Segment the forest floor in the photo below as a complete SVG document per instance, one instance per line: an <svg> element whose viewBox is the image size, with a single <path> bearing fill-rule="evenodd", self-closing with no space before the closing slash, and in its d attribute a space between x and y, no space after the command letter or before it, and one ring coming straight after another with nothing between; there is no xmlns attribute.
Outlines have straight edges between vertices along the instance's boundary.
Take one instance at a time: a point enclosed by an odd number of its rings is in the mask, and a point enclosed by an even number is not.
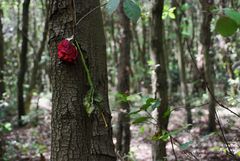
<svg viewBox="0 0 240 161"><path fill-rule="evenodd" d="M176 131L173 140L172 138L173 143L169 142L167 145L168 161L174 161L176 156L178 161L190 161L194 160L207 161L230 161L234 160L226 154L227 150L220 131L210 134L206 132L207 126L207 107L202 107L197 109L192 109L194 121L193 128L188 131L185 121L185 110L181 109L172 112L171 115L169 125L169 131ZM40 98L39 103L40 115L37 120L37 126L29 125L20 129L14 128L11 133L8 133L5 137L7 153L6 154L9 160L10 161L41 161L39 157L41 152L48 161L50 157L50 126L51 104L48 98ZM145 125L141 126L132 125L131 128L132 133L131 150L130 156L133 161L151 161L151 136L153 136L153 125ZM218 106L217 111L221 121L222 127L224 130L226 138L232 150L235 154L240 151L240 123L239 118ZM117 114L113 110L113 130L116 123L116 118ZM231 108L231 110L236 111L240 114L240 108ZM174 147L175 155L174 155L172 146Z"/></svg>

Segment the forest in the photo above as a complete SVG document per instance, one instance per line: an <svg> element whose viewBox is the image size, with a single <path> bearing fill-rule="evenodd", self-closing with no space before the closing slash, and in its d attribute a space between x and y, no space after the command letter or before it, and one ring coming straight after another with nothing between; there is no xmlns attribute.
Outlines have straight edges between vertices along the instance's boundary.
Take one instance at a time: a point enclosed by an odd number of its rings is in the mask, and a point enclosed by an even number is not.
<svg viewBox="0 0 240 161"><path fill-rule="evenodd" d="M239 37L240 19L240 0L0 0L0 161L240 161L240 41Z"/></svg>

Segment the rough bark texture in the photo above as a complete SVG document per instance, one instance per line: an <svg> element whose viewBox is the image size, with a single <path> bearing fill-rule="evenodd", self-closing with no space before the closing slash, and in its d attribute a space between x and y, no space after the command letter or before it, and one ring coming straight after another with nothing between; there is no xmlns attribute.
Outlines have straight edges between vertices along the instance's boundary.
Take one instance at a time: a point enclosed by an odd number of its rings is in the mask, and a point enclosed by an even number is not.
<svg viewBox="0 0 240 161"><path fill-rule="evenodd" d="M164 26L162 18L163 7L164 5L164 0L154 0L152 11L151 38L152 51L152 55L156 65L155 74L156 72L156 90L157 98L161 98L161 102L160 107L157 108L158 112L158 119L157 117L158 125L156 130L156 135L162 135L164 130L167 130L168 122L168 118L170 117L164 117L164 115L168 109L168 87L167 78L165 57L164 50ZM159 141L153 142L152 157L153 161L157 161L162 160L166 157L166 141L161 140L157 140Z"/></svg>
<svg viewBox="0 0 240 161"><path fill-rule="evenodd" d="M213 76L214 76L213 65L210 54L211 40L211 32L210 27L212 18L212 14L210 10L214 3L214 1L212 0L200 0L200 1L202 8L203 18L201 26L200 37L200 49L201 47L200 54L203 55L204 55L204 72L207 85L209 89L208 94L210 100L209 107L209 115L208 128L209 132L212 132L216 130L215 113L215 105L216 103L214 99L215 95L214 93L214 89Z"/></svg>
<svg viewBox="0 0 240 161"><path fill-rule="evenodd" d="M33 66L31 73L30 80L30 87L29 87L25 102L25 111L28 112L30 111L31 100L33 95L34 90L37 83L37 78L39 71L39 64L41 60L42 54L44 50L47 38L48 28L48 13L46 16L46 20L44 26L44 30L42 36L43 38L40 44L40 46L36 54L34 59Z"/></svg>
<svg viewBox="0 0 240 161"><path fill-rule="evenodd" d="M178 12L175 12L176 16L175 23L176 23L176 27L175 27L177 38L177 42L179 49L178 53L177 51L178 64L180 76L180 80L182 101L183 105L184 105L187 112L187 122L188 124L192 124L192 115L190 105L188 99L188 89L186 79L186 71L184 51L184 45L182 36L181 25L183 13L179 9ZM177 8L178 10L185 2L183 1L179 2L175 0L173 2L173 6Z"/></svg>
<svg viewBox="0 0 240 161"><path fill-rule="evenodd" d="M126 16L124 13L123 8L123 1L121 0L119 8L120 20L122 31L120 41L120 51L119 62L117 70L118 74L117 77L118 81L117 86L117 91L122 94L129 94L130 86L130 44L131 38L130 21ZM119 105L119 110L117 126L117 139L116 148L118 152L122 155L126 155L129 153L130 147L130 141L131 137L130 128L130 119L128 115L128 114L130 110L129 104L126 102L121 102Z"/></svg>
<svg viewBox="0 0 240 161"><path fill-rule="evenodd" d="M70 1L68 0L51 0L50 3L49 23L50 43L49 41L51 57L51 79L53 96L52 119L51 154L51 161L114 161L116 160L112 138L111 120L111 116L109 108L107 80L106 57L105 37L104 36L101 11L98 9L88 16L76 26L75 32L76 30L75 38L80 44L93 80L95 91L103 98L99 103L94 102L96 108L89 118L88 115L83 105L83 100L87 91L89 90L86 73L81 62L80 55L74 64L60 63L57 57L57 44L63 37L67 38L72 36L74 32L75 18L79 19L99 4L99 0L77 0ZM103 112L108 126L106 128L103 118L99 109Z"/></svg>
<svg viewBox="0 0 240 161"><path fill-rule="evenodd" d="M4 77L3 73L4 63L4 40L2 28L3 28L1 18L3 17L3 13L1 7L0 10L0 101L2 98L4 97L2 97L5 90L4 87Z"/></svg>
<svg viewBox="0 0 240 161"><path fill-rule="evenodd" d="M25 75L27 68L27 62L28 44L28 30L29 24L28 26L29 18L29 8L30 0L24 0L23 4L22 23L22 45L21 52L19 58L19 69L17 83L17 98L18 116L18 122L19 126L22 126L21 116L25 115L24 102L24 87L23 89Z"/></svg>

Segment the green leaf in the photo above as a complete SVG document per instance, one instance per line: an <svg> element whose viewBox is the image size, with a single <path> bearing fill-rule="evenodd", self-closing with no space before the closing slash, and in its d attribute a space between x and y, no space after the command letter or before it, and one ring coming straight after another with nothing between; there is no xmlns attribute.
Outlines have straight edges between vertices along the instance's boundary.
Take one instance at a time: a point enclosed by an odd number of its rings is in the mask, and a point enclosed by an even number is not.
<svg viewBox="0 0 240 161"><path fill-rule="evenodd" d="M121 0L109 0L109 1L106 6L107 11L110 15L111 14L118 8L120 1Z"/></svg>
<svg viewBox="0 0 240 161"><path fill-rule="evenodd" d="M95 98L94 96L94 101L99 103L103 101L103 97L99 94L96 94Z"/></svg>
<svg viewBox="0 0 240 161"><path fill-rule="evenodd" d="M190 141L185 143L184 143L180 145L180 149L183 150L187 150L189 147L193 142L194 141Z"/></svg>
<svg viewBox="0 0 240 161"><path fill-rule="evenodd" d="M236 22L230 18L225 16L223 16L219 18L216 24L216 31L221 34L221 35L225 37L233 35L237 30L238 28L238 26Z"/></svg>
<svg viewBox="0 0 240 161"><path fill-rule="evenodd" d="M232 19L233 20L239 25L240 25L240 13L234 10L229 8L225 8L224 11L225 15Z"/></svg>
<svg viewBox="0 0 240 161"><path fill-rule="evenodd" d="M176 18L174 13L173 12L169 12L169 14L168 14L171 19L175 19Z"/></svg>
<svg viewBox="0 0 240 161"><path fill-rule="evenodd" d="M142 134L144 134L145 130L144 126L142 126L139 128L139 132Z"/></svg>
<svg viewBox="0 0 240 161"><path fill-rule="evenodd" d="M153 110L159 107L160 107L160 101L158 100L156 100L151 106Z"/></svg>
<svg viewBox="0 0 240 161"><path fill-rule="evenodd" d="M164 112L163 118L166 118L170 116L171 112L172 112L170 108L168 107L167 111Z"/></svg>
<svg viewBox="0 0 240 161"><path fill-rule="evenodd" d="M94 94L94 90L92 89L90 89L87 93L85 97L84 96L84 100L83 104L84 102L84 106L86 110L86 111L88 114L90 116L92 112L93 112L95 108L94 107L93 101L95 100L93 100Z"/></svg>
<svg viewBox="0 0 240 161"><path fill-rule="evenodd" d="M141 110L145 110L146 111L156 100L152 98L148 98L146 101L146 102L141 108Z"/></svg>
<svg viewBox="0 0 240 161"><path fill-rule="evenodd" d="M236 154L239 158L240 156L240 152L239 150Z"/></svg>
<svg viewBox="0 0 240 161"><path fill-rule="evenodd" d="M129 115L133 115L138 113L142 111L141 108L140 110L134 111L129 113Z"/></svg>
<svg viewBox="0 0 240 161"><path fill-rule="evenodd" d="M164 131L162 135L158 134L155 134L152 138L153 141L157 141L160 140L164 141L168 141L170 137L170 133L166 131Z"/></svg>
<svg viewBox="0 0 240 161"><path fill-rule="evenodd" d="M0 125L0 133L2 131L6 133L12 131L12 124L8 122L7 123L1 124Z"/></svg>
<svg viewBox="0 0 240 161"><path fill-rule="evenodd" d="M125 13L128 18L134 22L137 22L139 18L141 15L141 10L139 6L137 5L135 1L131 0L124 0L123 7Z"/></svg>
<svg viewBox="0 0 240 161"><path fill-rule="evenodd" d="M117 102L128 102L127 97L128 99L128 95L127 95L123 93L116 93L115 97Z"/></svg>
<svg viewBox="0 0 240 161"><path fill-rule="evenodd" d="M139 117L135 119L132 123L135 124L139 124L144 122L148 120L149 119L151 118L149 117L148 117L142 116L144 117Z"/></svg>

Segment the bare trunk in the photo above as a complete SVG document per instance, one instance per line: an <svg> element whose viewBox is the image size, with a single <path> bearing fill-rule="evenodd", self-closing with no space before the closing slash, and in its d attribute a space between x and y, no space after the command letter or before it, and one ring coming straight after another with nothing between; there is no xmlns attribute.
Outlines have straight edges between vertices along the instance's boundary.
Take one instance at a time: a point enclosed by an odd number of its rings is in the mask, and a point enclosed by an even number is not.
<svg viewBox="0 0 240 161"><path fill-rule="evenodd" d="M101 11L98 9L88 16L76 26L75 38L81 46L84 56L86 62L92 78L95 89L95 93L102 97L101 101L94 102L95 109L89 117L83 104L86 94L89 89L89 86L85 69L79 55L76 62L72 64L61 63L57 57L57 43L63 38L71 37L74 33L74 27L76 23L75 18L78 20L95 7L99 5L99 0L91 0L87 1L83 0L76 1L60 0L51 0L49 16L50 49L52 57L51 64L51 79L53 96L52 119L51 154L51 161L116 161L113 142L112 140L111 119L111 114L109 109L107 80L106 57L106 48ZM106 128L102 114L104 117L108 126Z"/></svg>
<svg viewBox="0 0 240 161"><path fill-rule="evenodd" d="M4 85L4 76L3 72L4 64L4 43L3 30L2 32L3 28L1 19L3 16L3 12L1 8L0 9L0 100L4 99L3 98L3 94L5 90Z"/></svg>
<svg viewBox="0 0 240 161"><path fill-rule="evenodd" d="M188 124L192 124L192 115L190 105L188 99L188 89L186 79L186 69L185 62L184 45L182 35L181 26L181 22L183 14L182 11L180 11L176 13L176 18L175 20L176 26L175 28L177 37L177 41L179 49L179 51L177 54L179 71L180 75L180 79L181 83L180 82L181 87L181 91L182 101L183 105L184 105L187 112L187 122ZM184 3L185 2L179 3L176 0L173 2L173 6L178 8L176 9L179 9Z"/></svg>
<svg viewBox="0 0 240 161"><path fill-rule="evenodd" d="M200 37L200 49L201 55L204 55L204 70L205 78L208 88L208 95L210 100L209 107L209 117L208 128L209 132L212 132L216 130L215 113L215 105L216 103L214 98L215 96L213 78L214 80L213 75L215 75L211 73L214 73L213 68L212 56L210 56L211 38L211 31L210 27L212 18L211 7L213 6L214 2L213 0L200 0L202 7L203 18L201 26Z"/></svg>
<svg viewBox="0 0 240 161"><path fill-rule="evenodd" d="M44 27L44 30L42 36L43 38L41 42L40 47L37 52L34 59L33 66L32 71L31 69L30 83L30 87L29 87L25 102L25 110L27 114L30 110L30 107L33 94L33 93L36 88L37 81L38 79L37 78L39 71L39 64L41 60L42 54L44 50L47 38L48 26L48 15L46 15L46 19Z"/></svg>
<svg viewBox="0 0 240 161"><path fill-rule="evenodd" d="M164 4L164 0L154 0L152 11L151 38L152 38L151 42L152 48L152 55L156 65L155 74L156 72L156 97L160 99L161 101L160 107L157 108L158 112L157 124L158 124L156 131L156 135L160 135L161 136L165 130L167 130L169 116L166 117L165 115L168 110L168 92L167 77L165 57L164 48L164 26L162 18L163 8ZM153 161L165 160L166 155L166 144L167 142L163 140L159 140L154 142L153 141L152 157Z"/></svg>
<svg viewBox="0 0 240 161"><path fill-rule="evenodd" d="M126 16L124 13L123 8L123 0L121 0L119 8L120 16L121 20L120 20L122 31L120 41L120 52L118 68L117 67L118 74L117 79L118 77L117 91L122 94L129 94L130 86L130 46L131 38L130 21ZM116 148L118 152L122 155L128 155L130 148L130 141L131 137L130 128L130 119L128 114L130 110L129 104L126 102L121 102L119 105L118 123L117 124L118 127L117 132L117 141Z"/></svg>
<svg viewBox="0 0 240 161"><path fill-rule="evenodd" d="M27 68L27 62L28 44L28 30L29 24L28 26L29 20L29 8L30 0L24 0L23 7L22 22L23 20L22 27L22 45L21 52L19 58L19 69L17 83L17 98L18 116L18 122L19 126L22 126L22 116L25 115L24 102L24 83L25 75Z"/></svg>

